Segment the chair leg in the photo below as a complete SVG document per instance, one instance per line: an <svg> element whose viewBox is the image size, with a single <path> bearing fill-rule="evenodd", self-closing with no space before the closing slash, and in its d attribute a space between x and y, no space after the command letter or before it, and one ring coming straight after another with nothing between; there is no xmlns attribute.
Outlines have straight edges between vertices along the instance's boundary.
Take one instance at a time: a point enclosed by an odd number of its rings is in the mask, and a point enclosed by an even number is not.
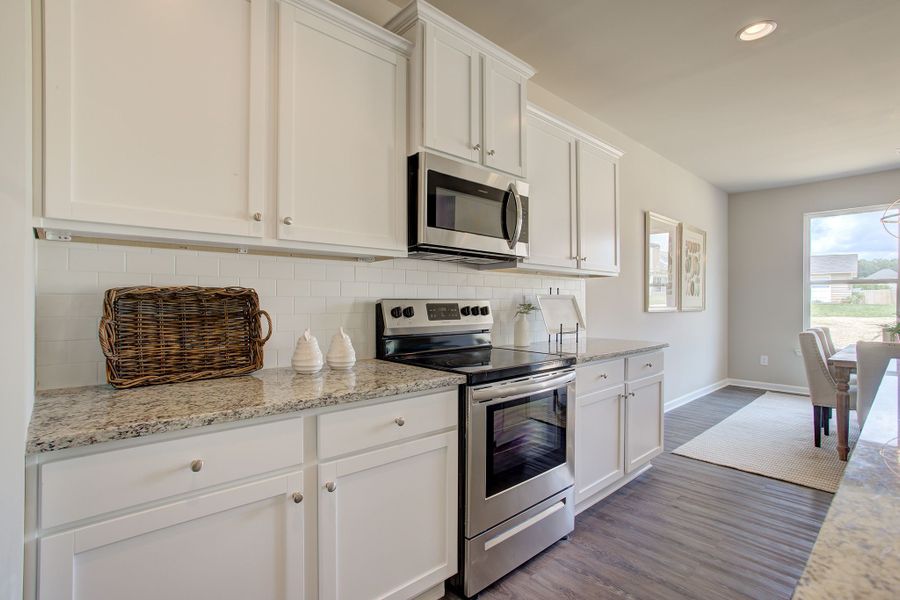
<svg viewBox="0 0 900 600"><path fill-rule="evenodd" d="M813 406L814 435L814 441L815 447L821 447L821 429L822 411L822 407L817 406Z"/></svg>
<svg viewBox="0 0 900 600"><path fill-rule="evenodd" d="M825 436L830 436L830 422L832 414L832 407L822 407L822 418L823 432Z"/></svg>

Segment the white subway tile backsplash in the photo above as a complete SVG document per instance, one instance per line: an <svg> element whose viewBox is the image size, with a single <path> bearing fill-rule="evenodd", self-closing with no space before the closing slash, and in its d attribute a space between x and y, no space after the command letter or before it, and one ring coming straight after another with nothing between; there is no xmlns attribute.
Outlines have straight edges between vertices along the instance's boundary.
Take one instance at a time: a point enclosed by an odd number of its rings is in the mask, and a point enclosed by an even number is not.
<svg viewBox="0 0 900 600"><path fill-rule="evenodd" d="M387 260L364 266L338 260L259 256L122 246L38 241L36 317L38 338L36 350L38 387L44 389L105 382L104 361L99 349L97 329L105 288L135 285L173 285L192 284L217 287L243 285L257 290L262 308L273 317L274 334L265 347L264 364L268 367L289 365L296 340L308 326L317 337L325 353L337 328L343 327L353 341L360 359L374 356L374 304L380 298L427 297L491 299L495 316L494 342L499 344L512 342L512 321L516 304L536 293L545 293L550 286L584 299L584 284L581 280L542 278L526 274L480 272L468 266L407 259ZM543 325L539 315L532 316L535 336L543 335Z"/></svg>
<svg viewBox="0 0 900 600"><path fill-rule="evenodd" d="M217 256L203 255L184 255L176 257L175 273L179 275L214 276L218 276L219 261Z"/></svg>
<svg viewBox="0 0 900 600"><path fill-rule="evenodd" d="M126 271L130 273L166 274L175 275L175 256L169 253L163 254L136 252L130 252L125 253Z"/></svg>
<svg viewBox="0 0 900 600"><path fill-rule="evenodd" d="M91 249L73 248L69 253L69 260L68 267L70 271L122 272L125 270L125 252L106 252L96 249Z"/></svg>

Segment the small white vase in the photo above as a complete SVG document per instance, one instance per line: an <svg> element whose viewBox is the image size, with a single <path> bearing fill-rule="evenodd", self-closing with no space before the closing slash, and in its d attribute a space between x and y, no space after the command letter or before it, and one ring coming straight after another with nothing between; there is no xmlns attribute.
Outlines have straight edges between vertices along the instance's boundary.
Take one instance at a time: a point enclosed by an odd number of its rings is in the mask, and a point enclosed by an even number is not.
<svg viewBox="0 0 900 600"><path fill-rule="evenodd" d="M323 356L319 347L317 339L311 335L308 328L298 340L291 362L295 372L309 374L318 372L322 368L324 363Z"/></svg>
<svg viewBox="0 0 900 600"><path fill-rule="evenodd" d="M531 336L529 323L526 315L522 314L517 314L514 321L514 345L517 347L522 347L529 346L531 342Z"/></svg>
<svg viewBox="0 0 900 600"><path fill-rule="evenodd" d="M345 369L350 369L356 363L356 355L350 338L341 327L339 331L333 336L329 350L327 354L326 359L330 368L338 370Z"/></svg>

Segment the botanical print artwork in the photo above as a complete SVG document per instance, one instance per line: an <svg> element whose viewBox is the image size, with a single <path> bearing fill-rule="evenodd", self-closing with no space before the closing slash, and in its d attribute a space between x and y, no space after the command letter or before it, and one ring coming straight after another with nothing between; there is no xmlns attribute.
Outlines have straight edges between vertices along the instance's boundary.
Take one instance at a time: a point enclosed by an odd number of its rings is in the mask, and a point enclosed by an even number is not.
<svg viewBox="0 0 900 600"><path fill-rule="evenodd" d="M681 223L680 229L681 247L681 286L680 307L681 311L700 311L705 309L706 232Z"/></svg>

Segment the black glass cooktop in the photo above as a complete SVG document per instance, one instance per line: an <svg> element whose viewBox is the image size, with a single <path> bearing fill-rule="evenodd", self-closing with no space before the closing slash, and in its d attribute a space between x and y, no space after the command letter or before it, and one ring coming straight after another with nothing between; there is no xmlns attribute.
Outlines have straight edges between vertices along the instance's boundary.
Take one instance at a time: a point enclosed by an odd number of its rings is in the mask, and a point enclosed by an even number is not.
<svg viewBox="0 0 900 600"><path fill-rule="evenodd" d="M470 385L489 382L563 368L574 365L575 360L574 356L564 356L500 348L486 347L406 356L397 359L404 363L428 368L465 374Z"/></svg>

